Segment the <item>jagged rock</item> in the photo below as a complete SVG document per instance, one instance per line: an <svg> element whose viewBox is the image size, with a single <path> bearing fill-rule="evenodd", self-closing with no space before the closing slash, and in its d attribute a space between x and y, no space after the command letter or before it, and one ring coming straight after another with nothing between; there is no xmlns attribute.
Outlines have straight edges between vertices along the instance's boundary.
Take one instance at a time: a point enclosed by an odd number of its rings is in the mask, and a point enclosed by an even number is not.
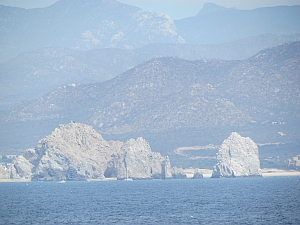
<svg viewBox="0 0 300 225"><path fill-rule="evenodd" d="M175 179L186 179L187 177L187 176L183 169L181 168L174 167L171 169L172 177Z"/></svg>
<svg viewBox="0 0 300 225"><path fill-rule="evenodd" d="M0 179L10 179L10 177L6 167L3 167L1 164L0 167Z"/></svg>
<svg viewBox="0 0 300 225"><path fill-rule="evenodd" d="M100 134L96 132L93 128L84 124L72 122L66 125L62 125L54 130L51 134L40 141L35 149L30 149L25 152L25 156L34 166L32 180L74 180L97 179L104 178L104 172L107 166L107 162L111 157L111 153L119 149L121 145L121 142L108 142L104 140Z"/></svg>
<svg viewBox="0 0 300 225"><path fill-rule="evenodd" d="M32 180L74 180L101 179L111 177L115 177L119 179L124 179L128 177L135 179L166 178L172 177L169 171L170 165L169 159L164 158L160 153L152 152L150 146L143 138L131 139L124 143L119 141L105 141L102 136L91 127L87 125L79 123L72 122L55 129L51 134L39 141L37 147L26 150L24 157L18 157L14 163L14 172L13 176L26 177L30 177L30 171L32 171Z"/></svg>
<svg viewBox="0 0 300 225"><path fill-rule="evenodd" d="M218 162L214 167L212 176L213 178L228 177L252 177L261 176L260 164L259 155L258 149L255 143L248 137L241 137L237 132L233 132L222 144L217 154L217 158Z"/></svg>
<svg viewBox="0 0 300 225"><path fill-rule="evenodd" d="M124 143L119 154L114 155L112 160L107 164L109 165L104 175L110 177L115 176L119 179L131 178L136 179L162 178L169 175L163 168L166 163L166 158L162 157L160 153L156 152L152 152L150 147L148 143L142 138L140 137L136 139L131 139Z"/></svg>
<svg viewBox="0 0 300 225"><path fill-rule="evenodd" d="M171 164L168 155L164 161L163 160L162 167L162 179L168 179L172 178L171 168Z"/></svg>
<svg viewBox="0 0 300 225"><path fill-rule="evenodd" d="M20 156L13 156L9 161L2 165L0 165L0 179L29 179L31 176L31 170L33 166L30 162L23 157L24 156L18 155Z"/></svg>
<svg viewBox="0 0 300 225"><path fill-rule="evenodd" d="M33 165L25 158L23 157L25 156L19 155L21 156L17 156L17 157L12 163L14 167L18 178L25 178L27 179L31 177Z"/></svg>
<svg viewBox="0 0 300 225"><path fill-rule="evenodd" d="M194 173L194 177L193 175L192 179L201 179L205 177L203 175L202 172L197 169L195 169Z"/></svg>
<svg viewBox="0 0 300 225"><path fill-rule="evenodd" d="M0 173L1 173L0 177L2 178L0 179L20 179L20 177L17 172L14 166L14 164L10 163L6 163L5 167L2 167Z"/></svg>

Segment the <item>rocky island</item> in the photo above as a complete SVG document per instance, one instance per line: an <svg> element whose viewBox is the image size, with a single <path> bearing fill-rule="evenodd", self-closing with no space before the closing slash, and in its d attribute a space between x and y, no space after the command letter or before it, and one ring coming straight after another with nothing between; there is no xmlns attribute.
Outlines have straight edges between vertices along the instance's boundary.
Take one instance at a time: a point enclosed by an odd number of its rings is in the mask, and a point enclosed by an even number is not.
<svg viewBox="0 0 300 225"><path fill-rule="evenodd" d="M121 179L131 178L132 179L150 179L157 178L164 179L173 178L171 164L168 157L163 157L159 152L152 152L149 144L143 138L131 139L125 142L117 141L107 141L90 126L80 123L72 122L68 124L62 125L54 130L51 134L40 140L35 148L27 149L23 156L18 156L9 164L4 167L0 166L0 179L24 179L36 181L83 180L112 178ZM174 176L174 178L178 177L178 170Z"/></svg>
<svg viewBox="0 0 300 225"><path fill-rule="evenodd" d="M230 136L226 139L225 139L220 148L217 154L217 163L214 167L212 176L213 178L230 177L257 177L262 176L260 166L259 154L257 145L248 137L241 137L237 132L232 132Z"/></svg>

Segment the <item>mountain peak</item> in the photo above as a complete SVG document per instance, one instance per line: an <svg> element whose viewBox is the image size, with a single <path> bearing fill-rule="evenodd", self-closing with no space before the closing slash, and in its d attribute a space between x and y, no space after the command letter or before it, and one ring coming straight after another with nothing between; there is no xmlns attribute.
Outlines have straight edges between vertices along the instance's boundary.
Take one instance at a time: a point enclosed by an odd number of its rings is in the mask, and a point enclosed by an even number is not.
<svg viewBox="0 0 300 225"><path fill-rule="evenodd" d="M227 10L228 10L230 9L222 6L219 6L219 5L212 3L207 3L209 2L205 3L204 2L203 8L199 11L198 15L210 13L215 12L219 12Z"/></svg>

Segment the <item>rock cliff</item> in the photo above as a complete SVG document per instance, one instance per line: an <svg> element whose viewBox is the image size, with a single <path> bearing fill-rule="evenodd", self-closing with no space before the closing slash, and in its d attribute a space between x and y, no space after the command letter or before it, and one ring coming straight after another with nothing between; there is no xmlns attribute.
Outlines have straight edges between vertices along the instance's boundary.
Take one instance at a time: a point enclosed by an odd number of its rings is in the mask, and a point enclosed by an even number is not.
<svg viewBox="0 0 300 225"><path fill-rule="evenodd" d="M218 162L214 167L212 176L213 178L228 177L252 177L261 176L260 164L259 155L258 149L255 143L250 138L246 137L241 137L237 132L233 132L222 144L217 154L217 158Z"/></svg>
<svg viewBox="0 0 300 225"><path fill-rule="evenodd" d="M25 177L30 178L34 181L39 180L47 181L56 180L76 180L99 179L115 177L119 179L124 179L128 177L135 179L166 178L173 177L169 170L170 166L169 159L163 157L160 153L152 152L150 146L143 138L131 139L124 143L119 141L107 141L90 126L79 123L72 122L56 128L51 134L40 140L35 148L26 150L24 155L16 158L5 171L2 171L3 177L12 178L20 178Z"/></svg>
<svg viewBox="0 0 300 225"><path fill-rule="evenodd" d="M169 161L160 155L162 154L156 152L152 152L150 147L148 143L141 137L136 139L131 139L124 143L121 149L118 154L113 155L112 160L108 162L108 166L104 176L108 177L112 177L117 175L118 179L122 179L129 178L138 179L161 178L171 178L172 176L170 172L166 171L166 161Z"/></svg>
<svg viewBox="0 0 300 225"><path fill-rule="evenodd" d="M83 124L71 122L70 124L62 125L54 130L51 134L39 141L38 146L34 149L30 149L25 152L25 156L34 166L32 180L74 180L97 179L105 178L103 174L106 168L106 162L110 157L111 153L120 148L121 144L120 142L108 142L104 140L100 134L95 131L92 127Z"/></svg>
<svg viewBox="0 0 300 225"><path fill-rule="evenodd" d="M33 165L21 155L19 156L14 156L11 162L0 165L0 179L14 179L12 180L24 179L28 180L31 176L31 170L33 167Z"/></svg>

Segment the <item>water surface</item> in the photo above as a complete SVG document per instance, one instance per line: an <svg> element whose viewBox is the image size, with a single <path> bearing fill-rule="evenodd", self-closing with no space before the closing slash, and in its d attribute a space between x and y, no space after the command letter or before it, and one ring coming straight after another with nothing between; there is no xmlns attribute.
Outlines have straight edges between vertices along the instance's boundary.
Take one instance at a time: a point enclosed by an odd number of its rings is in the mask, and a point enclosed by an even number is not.
<svg viewBox="0 0 300 225"><path fill-rule="evenodd" d="M271 178L212 179L188 180L158 180L130 181L68 182L63 183L51 182L7 183L0 183L0 224L122 224L265 224L300 224L300 177L273 177Z"/></svg>

